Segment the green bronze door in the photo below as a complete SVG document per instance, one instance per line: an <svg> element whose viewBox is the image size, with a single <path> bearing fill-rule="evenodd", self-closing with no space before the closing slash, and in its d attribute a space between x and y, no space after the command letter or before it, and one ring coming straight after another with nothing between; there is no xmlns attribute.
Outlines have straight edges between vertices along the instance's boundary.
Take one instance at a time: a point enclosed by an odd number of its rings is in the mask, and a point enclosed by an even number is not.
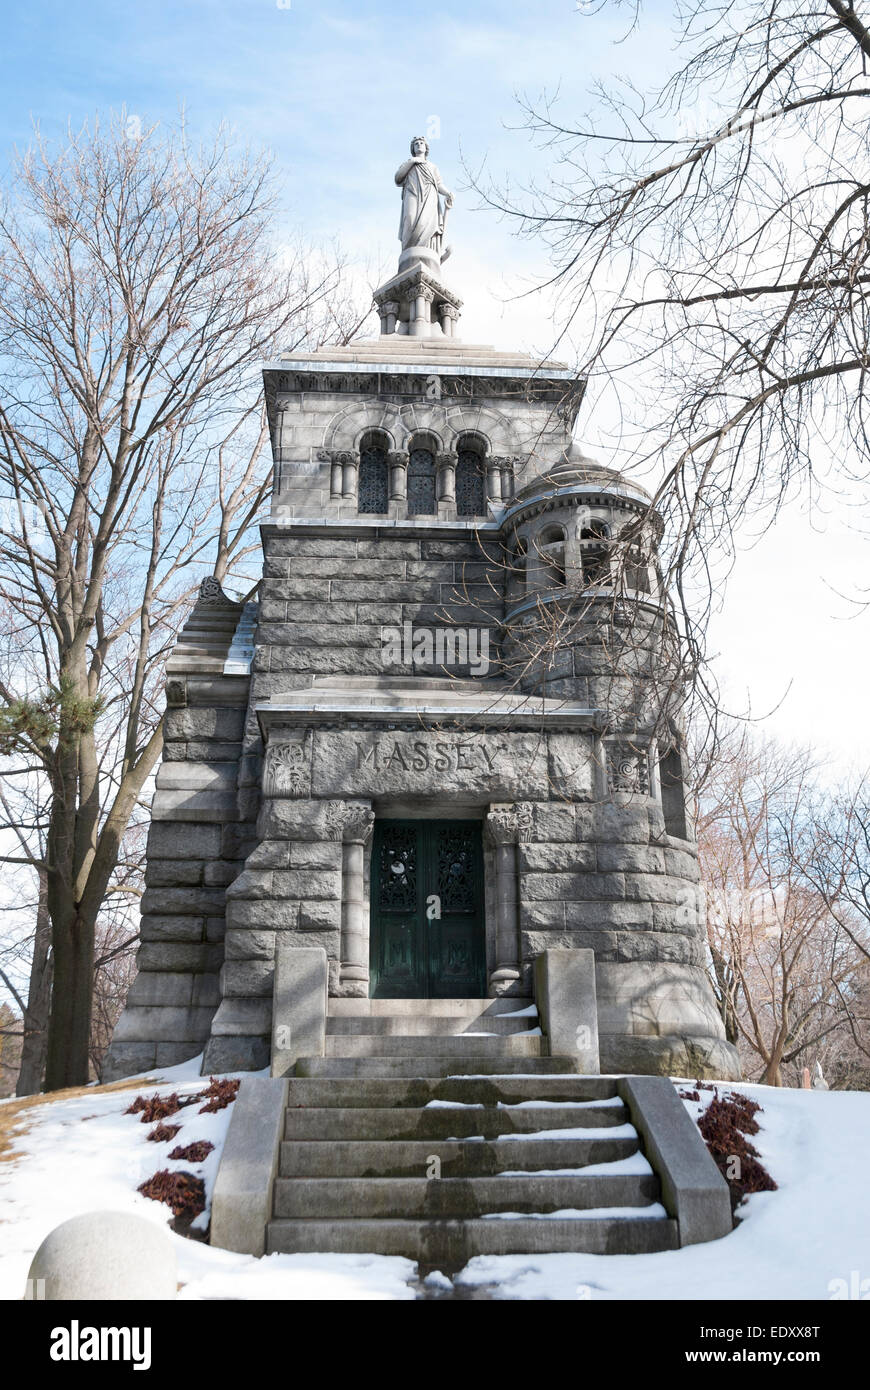
<svg viewBox="0 0 870 1390"><path fill-rule="evenodd" d="M382 998L414 998L483 997L486 991L483 875L480 821L383 821L376 821L372 855L371 892L371 996Z"/></svg>

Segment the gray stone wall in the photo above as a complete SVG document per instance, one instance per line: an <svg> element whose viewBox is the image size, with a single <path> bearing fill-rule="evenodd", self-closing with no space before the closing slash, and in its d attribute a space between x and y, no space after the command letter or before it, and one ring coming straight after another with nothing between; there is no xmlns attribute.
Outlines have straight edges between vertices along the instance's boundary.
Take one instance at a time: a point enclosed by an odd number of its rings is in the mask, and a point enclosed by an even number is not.
<svg viewBox="0 0 870 1390"><path fill-rule="evenodd" d="M500 548L497 539L479 540L471 533L453 539L385 534L376 537L287 535L272 526L264 528L265 557L252 691L253 700L304 685L315 675L445 674L437 663L384 667L381 629L409 623L434 629L458 625L476 625L492 631L492 648L497 649L496 629L503 617ZM467 675L469 668L457 665L450 674Z"/></svg>
<svg viewBox="0 0 870 1390"><path fill-rule="evenodd" d="M557 411L561 368L538 396L469 349L455 382L438 379L464 398L427 398L413 348L407 381L390 378L382 344L358 349L372 359L372 380L364 380L354 347L342 372L324 356L265 373L277 480L271 521L262 527L265 557L249 678L224 661L243 610L218 591L199 603L169 665L166 747L155 794L138 976L110 1052L108 1075L120 1075L205 1051L205 1071L268 1066L277 943L326 950L331 995L367 993L368 886L374 817L461 816L484 821L490 990L530 991L533 959L544 949L587 948L595 951L602 1069L733 1075L736 1069L706 980L694 844L666 834L656 767L659 753L648 716L651 694L674 683L653 590L588 597L579 507L610 517L614 536L646 507L645 494L610 472L566 458L555 484L547 471L567 446L576 403ZM433 517L410 518L406 501L392 502L384 518L360 516L352 489L335 496L336 450L352 478L363 433L376 426L399 453L423 430L450 452L465 431L477 431L510 474L508 491L479 522L458 520L455 504L438 503ZM487 633L492 664L482 682L469 664L385 655L385 630L436 634L465 628ZM558 595L544 590L532 542L555 516L565 528L565 583ZM483 707L518 691L501 723ZM531 586L509 557L523 548L532 565ZM530 712L530 691L551 701Z"/></svg>
<svg viewBox="0 0 870 1390"><path fill-rule="evenodd" d="M330 962L331 993L337 993L340 950L342 844L332 838L328 820L329 804L305 798L288 801L270 801L263 806L257 828L257 844L247 858L242 871L227 890L225 956L220 978L221 1004L212 1026L203 1070L258 1069L268 1065L276 949L279 938L288 945L324 947Z"/></svg>
<svg viewBox="0 0 870 1390"><path fill-rule="evenodd" d="M203 1050L220 997L219 980L224 957L225 890L240 871L254 827L244 820L238 804L237 783L245 725L248 682L246 678L182 675L176 670L167 683L167 695L173 702L164 713L164 757L158 770L147 846L146 887L141 902L140 943L136 975L103 1066L102 1079L107 1082L155 1066L170 1066L196 1055Z"/></svg>

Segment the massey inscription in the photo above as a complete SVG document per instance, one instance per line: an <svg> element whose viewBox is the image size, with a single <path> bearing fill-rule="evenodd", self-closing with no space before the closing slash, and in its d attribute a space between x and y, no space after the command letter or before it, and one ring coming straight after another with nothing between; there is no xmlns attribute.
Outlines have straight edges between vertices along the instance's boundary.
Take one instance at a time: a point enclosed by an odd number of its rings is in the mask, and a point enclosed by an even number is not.
<svg viewBox="0 0 870 1390"><path fill-rule="evenodd" d="M492 773L495 769L497 757L506 750L469 742L453 743L442 741L417 740L410 744L382 738L369 746L360 746L357 750L357 770L417 772L433 771L437 773L468 772Z"/></svg>
<svg viewBox="0 0 870 1390"><path fill-rule="evenodd" d="M399 731L389 732L314 731L311 793L312 797L399 795L434 797L470 794L481 802L546 799L554 794L587 795L591 784L592 759L590 741L582 737L534 732L486 734Z"/></svg>

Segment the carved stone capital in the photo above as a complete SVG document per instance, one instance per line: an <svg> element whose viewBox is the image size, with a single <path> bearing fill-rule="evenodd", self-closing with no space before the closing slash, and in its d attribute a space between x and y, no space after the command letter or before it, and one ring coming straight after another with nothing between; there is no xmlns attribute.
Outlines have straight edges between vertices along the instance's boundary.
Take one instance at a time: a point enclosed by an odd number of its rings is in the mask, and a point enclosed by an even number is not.
<svg viewBox="0 0 870 1390"><path fill-rule="evenodd" d="M317 459L322 462L329 462L335 464L345 464L358 462L359 456L356 451L346 450L334 450L322 448L317 451Z"/></svg>
<svg viewBox="0 0 870 1390"><path fill-rule="evenodd" d="M458 462L458 453L451 451L439 452L436 456L436 465L438 468L451 467L456 467Z"/></svg>
<svg viewBox="0 0 870 1390"><path fill-rule="evenodd" d="M358 803L332 801L326 811L326 820L328 832L331 839L348 843L368 844L373 832L375 817L372 809Z"/></svg>
<svg viewBox="0 0 870 1390"><path fill-rule="evenodd" d="M409 460L409 455L407 451L389 451L387 457L390 465L403 468L407 468Z"/></svg>
<svg viewBox="0 0 870 1390"><path fill-rule="evenodd" d="M310 734L300 738L267 746L263 778L263 794L268 797L298 797L310 794L311 762L311 743Z"/></svg>
<svg viewBox="0 0 870 1390"><path fill-rule="evenodd" d="M519 841L520 827L517 809L513 804L506 803L492 806L486 816L484 823L485 833L490 843L496 846L515 844Z"/></svg>
<svg viewBox="0 0 870 1390"><path fill-rule="evenodd" d="M411 293L414 298L421 298L430 303L435 299L436 293L434 286L424 283L420 283L412 288Z"/></svg>
<svg viewBox="0 0 870 1390"><path fill-rule="evenodd" d="M379 307L381 312L386 315L398 315L400 308L400 302L392 300L389 300L380 302Z"/></svg>
<svg viewBox="0 0 870 1390"><path fill-rule="evenodd" d="M525 802L515 803L520 843L528 843L532 840L533 818L533 808L531 803Z"/></svg>
<svg viewBox="0 0 870 1390"><path fill-rule="evenodd" d="M438 312L441 318L448 318L454 320L458 320L459 316L459 310L453 305L443 302L438 307Z"/></svg>

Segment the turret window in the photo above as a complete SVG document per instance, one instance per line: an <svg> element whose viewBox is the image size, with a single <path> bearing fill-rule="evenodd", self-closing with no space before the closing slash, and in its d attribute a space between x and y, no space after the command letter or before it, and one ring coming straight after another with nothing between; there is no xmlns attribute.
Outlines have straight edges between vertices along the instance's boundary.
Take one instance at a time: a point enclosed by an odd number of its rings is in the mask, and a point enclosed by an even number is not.
<svg viewBox="0 0 870 1390"><path fill-rule="evenodd" d="M545 587L564 587L566 580L566 532L562 526L549 526L542 531L537 540L537 548L540 556L542 575Z"/></svg>
<svg viewBox="0 0 870 1390"><path fill-rule="evenodd" d="M582 571L584 584L591 586L609 585L611 581L610 562L610 528L603 520L592 519L580 532L580 544Z"/></svg>

